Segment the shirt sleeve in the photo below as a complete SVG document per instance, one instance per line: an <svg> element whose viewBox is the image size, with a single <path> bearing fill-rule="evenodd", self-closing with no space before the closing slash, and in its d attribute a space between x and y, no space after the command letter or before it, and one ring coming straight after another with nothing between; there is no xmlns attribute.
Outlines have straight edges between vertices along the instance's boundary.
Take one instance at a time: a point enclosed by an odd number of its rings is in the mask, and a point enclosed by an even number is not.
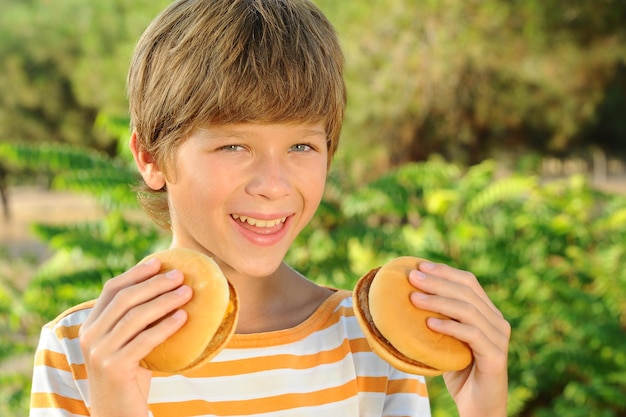
<svg viewBox="0 0 626 417"><path fill-rule="evenodd" d="M61 417L90 416L87 393L87 378L82 353L79 347L78 334L79 324L71 323L78 319L81 314L70 316L44 326L41 332L39 343L35 355L30 403L30 417Z"/></svg>

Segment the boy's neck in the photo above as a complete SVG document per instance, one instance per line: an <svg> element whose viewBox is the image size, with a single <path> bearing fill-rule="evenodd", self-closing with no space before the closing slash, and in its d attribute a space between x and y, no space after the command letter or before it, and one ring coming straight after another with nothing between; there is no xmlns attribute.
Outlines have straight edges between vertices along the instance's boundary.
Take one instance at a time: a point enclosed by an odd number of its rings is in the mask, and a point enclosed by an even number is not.
<svg viewBox="0 0 626 417"><path fill-rule="evenodd" d="M288 329L299 324L311 316L328 296L332 294L331 290L319 286L310 281L283 262L275 273L267 277L234 277L230 280L239 293L240 310L236 333L242 334L259 333Z"/></svg>

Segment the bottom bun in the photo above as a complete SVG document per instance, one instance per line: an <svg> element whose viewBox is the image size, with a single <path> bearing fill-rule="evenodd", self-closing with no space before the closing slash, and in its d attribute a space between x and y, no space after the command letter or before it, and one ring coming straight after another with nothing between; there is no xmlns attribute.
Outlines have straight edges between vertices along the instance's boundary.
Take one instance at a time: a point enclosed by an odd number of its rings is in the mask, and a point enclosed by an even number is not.
<svg viewBox="0 0 626 417"><path fill-rule="evenodd" d="M353 303L355 314L372 350L380 357L397 369L409 373L430 376L440 375L444 372L463 369L470 365L473 359L471 350L467 344L453 337L432 331L425 323L428 317L449 318L440 314L416 308L410 301L410 294L418 290L409 283L408 276L410 271L417 268L420 262L427 262L419 258L405 256L393 259L386 264L365 274L358 282L353 293Z"/></svg>
<svg viewBox="0 0 626 417"><path fill-rule="evenodd" d="M199 252L182 248L172 248L149 255L142 262L157 257L161 263L160 274L176 269L184 274L184 284L192 287L193 295L190 301L181 308L187 312L187 321L179 330L155 348L141 361L141 365L150 370L167 373L188 371L200 366L209 361L223 349L234 333L237 321L239 305L237 293L213 259Z"/></svg>

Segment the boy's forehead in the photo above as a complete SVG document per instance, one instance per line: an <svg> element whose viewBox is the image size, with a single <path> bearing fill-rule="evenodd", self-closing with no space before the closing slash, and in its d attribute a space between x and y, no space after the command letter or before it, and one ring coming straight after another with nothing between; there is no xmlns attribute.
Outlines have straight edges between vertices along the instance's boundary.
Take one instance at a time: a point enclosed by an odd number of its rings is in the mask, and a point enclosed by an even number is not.
<svg viewBox="0 0 626 417"><path fill-rule="evenodd" d="M252 137L265 131L277 128L285 128L289 129L299 136L303 137L316 136L327 136L326 127L324 121L308 121L306 122L293 122L269 123L249 122L235 123L213 124L204 124L198 126L191 132L208 139L224 137L243 138Z"/></svg>

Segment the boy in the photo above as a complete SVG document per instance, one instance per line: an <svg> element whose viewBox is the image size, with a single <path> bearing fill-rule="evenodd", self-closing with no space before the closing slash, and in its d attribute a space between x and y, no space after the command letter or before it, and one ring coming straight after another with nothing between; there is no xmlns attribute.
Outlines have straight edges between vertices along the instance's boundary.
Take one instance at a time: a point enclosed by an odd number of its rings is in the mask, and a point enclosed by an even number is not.
<svg viewBox="0 0 626 417"><path fill-rule="evenodd" d="M128 87L133 133L129 144L145 185L139 196L146 211L159 224L172 230L172 247L186 247L206 253L216 260L240 295L240 314L235 336L223 352L202 369L177 375L154 374L138 365L143 357L185 323L186 315L180 308L193 296L179 271L158 275L158 261L138 265L106 283L99 298L66 312L43 329L34 371L31 416L269 416L425 416L430 414L424 378L396 371L370 351L352 313L350 293L318 286L282 262L290 244L313 216L322 197L328 167L337 146L346 98L342 75L343 57L333 28L319 10L306 0L180 0L171 5L150 25L138 43L130 69ZM424 265L410 274L410 283L431 295L411 299L416 306L446 314L455 320L430 320L429 327L468 342L476 360L466 369L443 376L462 416L506 416L507 356L510 327L471 274L442 265Z"/></svg>

